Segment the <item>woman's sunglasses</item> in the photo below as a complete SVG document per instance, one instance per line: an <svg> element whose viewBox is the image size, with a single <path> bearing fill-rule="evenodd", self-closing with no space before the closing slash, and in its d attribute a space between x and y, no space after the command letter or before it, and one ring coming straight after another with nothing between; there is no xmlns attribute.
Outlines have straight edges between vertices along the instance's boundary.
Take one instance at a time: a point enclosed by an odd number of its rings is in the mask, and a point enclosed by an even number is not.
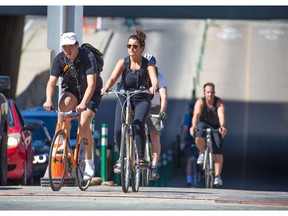
<svg viewBox="0 0 288 216"><path fill-rule="evenodd" d="M130 49L132 47L135 49L139 48L138 47L138 45L135 45L127 44L127 48Z"/></svg>

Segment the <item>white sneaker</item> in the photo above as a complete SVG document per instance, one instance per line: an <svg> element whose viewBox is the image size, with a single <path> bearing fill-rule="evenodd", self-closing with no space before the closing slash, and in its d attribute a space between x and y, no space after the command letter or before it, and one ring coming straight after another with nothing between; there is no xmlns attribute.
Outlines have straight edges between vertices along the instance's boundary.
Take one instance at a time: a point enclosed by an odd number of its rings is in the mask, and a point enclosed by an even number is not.
<svg viewBox="0 0 288 216"><path fill-rule="evenodd" d="M85 170L83 180L87 181L88 180L92 179L92 178L94 175L94 164L91 165L87 164L86 163Z"/></svg>
<svg viewBox="0 0 288 216"><path fill-rule="evenodd" d="M204 153L200 153L198 159L197 160L197 164L203 164L204 162Z"/></svg>
<svg viewBox="0 0 288 216"><path fill-rule="evenodd" d="M216 176L214 180L214 185L218 186L222 186L223 184L223 182L220 176Z"/></svg>

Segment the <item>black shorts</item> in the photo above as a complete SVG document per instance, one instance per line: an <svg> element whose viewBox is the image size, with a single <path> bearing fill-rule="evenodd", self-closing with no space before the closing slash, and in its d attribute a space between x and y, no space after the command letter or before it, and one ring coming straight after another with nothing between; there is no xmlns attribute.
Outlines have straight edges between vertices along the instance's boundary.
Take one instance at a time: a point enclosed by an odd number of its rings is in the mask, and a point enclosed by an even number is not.
<svg viewBox="0 0 288 216"><path fill-rule="evenodd" d="M102 98L101 91L94 91L94 92L91 98L85 107L91 110L96 114L97 111L100 105ZM77 98L78 102L79 105L82 99L81 97L80 99L79 91L71 88L67 88L63 90L65 91L63 92L68 92L72 94ZM84 93L83 95L81 95L83 98Z"/></svg>
<svg viewBox="0 0 288 216"><path fill-rule="evenodd" d="M218 154L223 154L223 138L222 138L220 133L218 132L213 132L211 133L212 137L212 141L213 153ZM212 126L207 124L203 122L198 122L197 127L199 129L208 129L206 128L218 129L218 127L212 127ZM195 137L201 137L206 138L206 132L198 131L195 132Z"/></svg>

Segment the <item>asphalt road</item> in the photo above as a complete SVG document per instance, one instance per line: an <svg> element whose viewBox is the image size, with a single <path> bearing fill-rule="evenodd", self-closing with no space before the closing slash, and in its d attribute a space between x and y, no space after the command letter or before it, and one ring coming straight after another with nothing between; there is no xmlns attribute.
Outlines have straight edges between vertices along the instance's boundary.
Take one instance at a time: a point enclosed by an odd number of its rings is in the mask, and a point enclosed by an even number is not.
<svg viewBox="0 0 288 216"><path fill-rule="evenodd" d="M268 210L282 210L282 213L288 211L288 192L282 192L254 191L213 189L158 187L140 187L139 192L132 192L130 187L128 193L123 193L120 186L102 186L91 186L84 192L77 187L63 187L60 191L56 192L52 191L49 187L31 186L20 186L0 187L0 210L29 210L33 211L37 210L64 210L68 211L81 210L105 210L109 211L114 210L159 210L163 211L172 210L230 210L234 211L239 210L257 210L261 211Z"/></svg>

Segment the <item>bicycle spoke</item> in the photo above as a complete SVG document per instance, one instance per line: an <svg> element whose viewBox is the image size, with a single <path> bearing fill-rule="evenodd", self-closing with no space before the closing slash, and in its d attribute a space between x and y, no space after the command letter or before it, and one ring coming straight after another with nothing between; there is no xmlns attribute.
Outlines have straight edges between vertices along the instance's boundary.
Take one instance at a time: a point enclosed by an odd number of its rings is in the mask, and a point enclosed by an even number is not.
<svg viewBox="0 0 288 216"><path fill-rule="evenodd" d="M66 135L64 131L60 130L55 133L55 134L52 140L50 149L49 160L49 165L48 163L49 169L49 180L50 186L53 191L59 191L63 185L65 177L68 177L67 166L67 157L68 159L67 145L64 144L66 140Z"/></svg>

